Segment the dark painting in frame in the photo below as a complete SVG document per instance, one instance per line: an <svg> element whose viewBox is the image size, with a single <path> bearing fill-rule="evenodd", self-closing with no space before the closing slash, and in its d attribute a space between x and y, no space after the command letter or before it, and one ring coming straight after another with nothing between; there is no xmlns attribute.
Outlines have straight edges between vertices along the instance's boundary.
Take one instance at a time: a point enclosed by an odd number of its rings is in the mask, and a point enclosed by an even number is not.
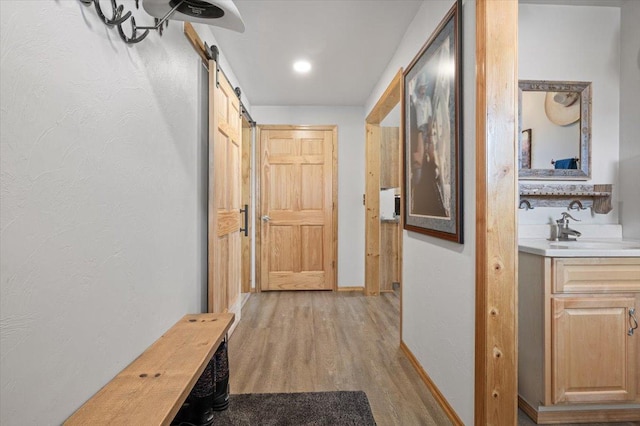
<svg viewBox="0 0 640 426"><path fill-rule="evenodd" d="M404 132L403 155L404 229L463 244L462 209L462 164L461 101L462 97L461 66L461 1L457 0L422 48L403 73L403 95L402 115Z"/></svg>

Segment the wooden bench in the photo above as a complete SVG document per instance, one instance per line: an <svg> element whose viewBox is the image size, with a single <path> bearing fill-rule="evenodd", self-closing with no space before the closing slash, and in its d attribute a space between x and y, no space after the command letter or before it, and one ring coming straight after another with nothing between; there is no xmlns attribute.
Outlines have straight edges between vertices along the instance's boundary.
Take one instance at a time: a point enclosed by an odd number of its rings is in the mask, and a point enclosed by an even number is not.
<svg viewBox="0 0 640 426"><path fill-rule="evenodd" d="M63 425L169 425L174 418L223 339L234 320L234 314L200 314L186 315L157 340L136 359L101 389L69 418Z"/></svg>

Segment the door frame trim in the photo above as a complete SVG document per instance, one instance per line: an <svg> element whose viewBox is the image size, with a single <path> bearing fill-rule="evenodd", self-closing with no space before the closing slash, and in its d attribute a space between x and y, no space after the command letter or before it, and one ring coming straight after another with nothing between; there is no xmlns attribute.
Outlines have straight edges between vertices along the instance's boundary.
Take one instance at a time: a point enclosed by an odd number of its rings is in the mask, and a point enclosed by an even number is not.
<svg viewBox="0 0 640 426"><path fill-rule="evenodd" d="M261 270L262 266L261 257L262 242L261 237L262 224L260 216L262 199L261 196L262 152L262 130L309 130L332 131L333 135L332 140L332 178L333 182L332 189L332 237L333 277L332 292L338 289L337 275L338 269L338 125L275 125L271 124L265 125L258 124L256 134L256 144L257 148L256 159L255 188L255 218L254 222L255 230L255 272L255 292L261 292Z"/></svg>
<svg viewBox="0 0 640 426"><path fill-rule="evenodd" d="M368 296L377 296L380 292L380 257L381 249L380 245L381 235L379 196L380 184L380 123L399 102L402 106L403 100L402 85L403 69L400 68L365 120L366 137L365 142L365 274L364 293ZM399 262L402 266L402 245L400 242L398 250ZM400 125L399 132L399 140L402 141L404 136L404 129ZM403 229L403 215L401 211L399 227ZM399 169L401 176L403 172L401 153ZM402 282L402 268L400 268L399 275L400 282ZM402 301L399 312L402 318ZM403 198L402 189L402 184L399 195Z"/></svg>
<svg viewBox="0 0 640 426"><path fill-rule="evenodd" d="M505 425L517 423L517 258L517 218L516 211L518 180L516 162L518 95L518 1L476 0L476 50L475 55L476 83L476 226L475 393L475 410L474 417L476 425L496 424Z"/></svg>

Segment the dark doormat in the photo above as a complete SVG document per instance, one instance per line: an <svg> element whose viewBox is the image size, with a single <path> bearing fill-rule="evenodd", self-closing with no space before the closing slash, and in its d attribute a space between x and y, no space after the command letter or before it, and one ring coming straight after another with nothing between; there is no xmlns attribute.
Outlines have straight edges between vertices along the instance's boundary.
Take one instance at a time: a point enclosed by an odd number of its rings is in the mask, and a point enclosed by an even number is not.
<svg viewBox="0 0 640 426"><path fill-rule="evenodd" d="M335 392L285 393L261 394L239 394L230 396L230 403L227 410L215 413L213 425L239 425L282 426L286 425L295 426L345 425L362 426L376 426L366 394L361 391L337 391Z"/></svg>

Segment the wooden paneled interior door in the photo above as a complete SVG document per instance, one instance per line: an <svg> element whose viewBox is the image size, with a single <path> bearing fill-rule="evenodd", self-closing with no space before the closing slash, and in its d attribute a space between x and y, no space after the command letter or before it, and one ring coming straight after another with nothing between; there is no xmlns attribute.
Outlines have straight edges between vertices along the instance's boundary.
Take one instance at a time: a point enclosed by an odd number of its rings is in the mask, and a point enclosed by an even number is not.
<svg viewBox="0 0 640 426"><path fill-rule="evenodd" d="M208 249L208 311L216 313L229 311L236 313L236 323L240 320L241 265L241 170L242 153L241 140L241 124L239 100L232 87L222 73L217 73L215 61L209 61L209 196Z"/></svg>
<svg viewBox="0 0 640 426"><path fill-rule="evenodd" d="M335 284L335 230L334 207L336 203L334 182L336 129L332 127L317 128L313 127L298 128L291 126L261 126L260 135L261 168L260 187L261 242L260 255L260 290L332 290Z"/></svg>

